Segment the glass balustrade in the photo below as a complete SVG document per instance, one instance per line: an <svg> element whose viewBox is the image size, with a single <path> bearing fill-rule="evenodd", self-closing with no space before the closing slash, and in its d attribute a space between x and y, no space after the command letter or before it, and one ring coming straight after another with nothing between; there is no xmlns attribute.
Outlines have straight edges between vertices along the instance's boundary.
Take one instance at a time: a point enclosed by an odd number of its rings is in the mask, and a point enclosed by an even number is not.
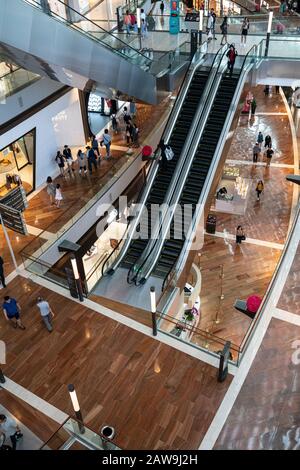
<svg viewBox="0 0 300 470"><path fill-rule="evenodd" d="M17 68L17 69L4 75L0 79L0 102L2 102L8 97L19 91L35 81L40 79L40 76L34 73L21 68Z"/></svg>

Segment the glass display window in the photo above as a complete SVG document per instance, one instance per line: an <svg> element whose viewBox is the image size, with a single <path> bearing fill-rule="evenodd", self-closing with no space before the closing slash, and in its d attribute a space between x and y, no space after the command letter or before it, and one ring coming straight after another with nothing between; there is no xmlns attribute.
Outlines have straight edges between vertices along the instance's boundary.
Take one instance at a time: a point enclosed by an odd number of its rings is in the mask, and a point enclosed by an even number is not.
<svg viewBox="0 0 300 470"><path fill-rule="evenodd" d="M35 128L25 135L21 137L0 151L0 196L4 196L5 194L19 185L22 184L27 194L33 191L35 187Z"/></svg>

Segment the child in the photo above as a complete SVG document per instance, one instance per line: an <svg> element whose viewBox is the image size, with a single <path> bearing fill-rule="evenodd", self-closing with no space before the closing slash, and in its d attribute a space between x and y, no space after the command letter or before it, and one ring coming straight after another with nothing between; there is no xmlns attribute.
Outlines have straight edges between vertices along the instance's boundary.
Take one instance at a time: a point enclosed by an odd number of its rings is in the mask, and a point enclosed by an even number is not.
<svg viewBox="0 0 300 470"><path fill-rule="evenodd" d="M61 200L63 199L61 190L60 185L61 184L57 184L56 186L55 199L55 203L57 208L61 207L60 206Z"/></svg>

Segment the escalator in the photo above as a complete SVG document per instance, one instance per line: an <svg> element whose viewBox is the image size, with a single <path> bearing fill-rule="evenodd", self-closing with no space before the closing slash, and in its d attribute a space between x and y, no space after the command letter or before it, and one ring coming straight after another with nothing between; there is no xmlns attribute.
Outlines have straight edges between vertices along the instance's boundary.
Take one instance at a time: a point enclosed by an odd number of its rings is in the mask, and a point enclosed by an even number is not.
<svg viewBox="0 0 300 470"><path fill-rule="evenodd" d="M140 223L140 232L144 237L132 241L121 263L121 267L129 269L134 265L146 247L151 236L151 220L154 220L151 216L151 207L155 204L160 205L164 202L167 191L174 176L179 159L200 101L209 75L210 69L201 68L195 71L176 121L170 138L168 142L174 153L174 158L168 164L168 169L164 171L161 167L158 169L157 174L145 204L147 211L142 215Z"/></svg>
<svg viewBox="0 0 300 470"><path fill-rule="evenodd" d="M137 35L132 34L128 37L124 34L109 32L101 28L98 23L87 18L69 6L62 0L56 0L58 8L53 7L49 15L43 10L39 0L0 0L0 46L10 60L22 67L40 75L45 76L75 88L85 91L97 90L103 96L110 98L118 96L125 96L134 97L148 103L156 103L165 96L162 92L169 91L169 85L168 74L180 74L189 60L189 52L185 43L178 47L178 51L175 68L173 59L167 55L157 60L142 52Z"/></svg>
<svg viewBox="0 0 300 470"><path fill-rule="evenodd" d="M215 153L220 136L239 78L239 74L233 74L232 77L224 75L221 80L209 116L207 120L188 175L184 184L179 201L179 205L183 208L184 205L189 204L192 206L192 213L194 214L203 187L210 168L211 163ZM152 274L161 278L165 278L174 266L183 248L188 227L184 226L184 222L180 223L179 229L174 223L174 216L170 228L170 237L165 241L161 250L158 262L156 264ZM178 237L178 230L180 230L180 237ZM177 234L175 239L174 232Z"/></svg>

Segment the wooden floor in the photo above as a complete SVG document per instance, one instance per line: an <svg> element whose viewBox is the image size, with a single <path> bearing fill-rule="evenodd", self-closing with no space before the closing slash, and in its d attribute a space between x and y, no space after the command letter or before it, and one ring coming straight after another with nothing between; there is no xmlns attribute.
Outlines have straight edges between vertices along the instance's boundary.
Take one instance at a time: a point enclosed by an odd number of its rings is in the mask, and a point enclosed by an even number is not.
<svg viewBox="0 0 300 470"><path fill-rule="evenodd" d="M108 423L116 428L118 446L127 449L197 449L231 381L230 377L223 383L217 383L215 368L124 326L59 295L18 276L8 287L8 293L18 299L22 308L22 318L27 330L14 329L0 316L0 334L7 346L7 365L4 370L7 376L68 414L72 411L67 386L71 382L76 387L86 424L94 429ZM47 299L55 312L54 331L50 334L42 324L34 301L39 294Z"/></svg>
<svg viewBox="0 0 300 470"><path fill-rule="evenodd" d="M235 160L240 171L240 175L251 180L251 191L247 206L246 212L243 216L214 212L217 218L217 231L225 234L224 238L209 235L205 235L205 242L201 254L200 263L202 271L201 304L201 314L198 328L230 341L239 347L253 320L232 308L236 299L246 299L253 294L263 297L271 280L274 271L281 254L281 250L255 244L245 243L239 246L227 235L235 235L236 227L242 224L248 238L265 242L284 243L287 235L292 203L293 184L286 181L285 176L293 172L293 168L256 166L247 164L252 158L252 149L259 130L264 134L271 133L276 154L272 162L287 165L293 164L293 152L290 127L286 115L268 113L287 113L280 94L265 98L262 85L251 89L258 103L257 112L267 114L257 115L252 123L248 121L248 116L241 116L226 160ZM220 345L203 339L203 335L199 333L192 336L192 341L201 346L205 346L212 350L220 350ZM257 201L255 190L257 179L264 179L265 189L260 201ZM224 268L223 292L224 300L220 301L221 290L220 271L221 264ZM199 263L198 252L191 252L190 257L197 266ZM289 297L291 289L295 295L298 291L297 282L286 291ZM187 281L192 282L191 275L187 272Z"/></svg>
<svg viewBox="0 0 300 470"><path fill-rule="evenodd" d="M300 334L300 327L277 319L272 319L262 343L245 381L214 448L230 450L295 450L300 448L299 430L300 380L300 371L299 364L292 363L292 355L295 350L292 346L294 340L299 340Z"/></svg>
<svg viewBox="0 0 300 470"><path fill-rule="evenodd" d="M254 294L262 297L266 291L281 253L279 250L271 249L267 247L254 245L245 243L240 246L236 245L234 241L226 241L222 238L206 235L201 258L202 285L200 294L201 302L201 315L198 327L226 340L230 341L239 347L252 321L249 317L236 310L233 306L236 299L245 299ZM224 274L222 285L222 292L225 300L220 301L221 289L220 268L223 264ZM197 336L193 337L193 341L197 342Z"/></svg>
<svg viewBox="0 0 300 470"><path fill-rule="evenodd" d="M46 189L39 191L29 202L29 206L25 212L25 217L27 224L41 230L45 230L51 234L55 234L85 206L129 159L126 153L127 146L124 131L118 133L113 135L112 158L107 160L102 159L100 167L96 172L83 178L79 175L77 169L75 173L70 175L66 174L66 178L57 177L54 182L58 182L62 185L63 199L60 209L50 203ZM147 138L153 131L154 126L163 118L167 116L170 109L169 105L165 101L156 106L145 105L141 104L137 105L137 115L136 122L141 132L140 141L148 143ZM20 252L26 247L26 253L33 254L41 244L42 237L16 235L13 231L8 230L9 236L13 246L18 264L22 262ZM3 232L0 229L0 254L4 260L4 268L7 275L14 270L14 266L10 254ZM134 148L134 155L140 153L140 148ZM114 146L122 147L122 150L114 149ZM104 149L102 149L102 155L104 155Z"/></svg>
<svg viewBox="0 0 300 470"><path fill-rule="evenodd" d="M59 424L43 414L36 409L31 406L27 403L16 396L1 388L0 391L0 401L3 406L17 419L25 426L33 432L42 442L46 442L58 428Z"/></svg>

